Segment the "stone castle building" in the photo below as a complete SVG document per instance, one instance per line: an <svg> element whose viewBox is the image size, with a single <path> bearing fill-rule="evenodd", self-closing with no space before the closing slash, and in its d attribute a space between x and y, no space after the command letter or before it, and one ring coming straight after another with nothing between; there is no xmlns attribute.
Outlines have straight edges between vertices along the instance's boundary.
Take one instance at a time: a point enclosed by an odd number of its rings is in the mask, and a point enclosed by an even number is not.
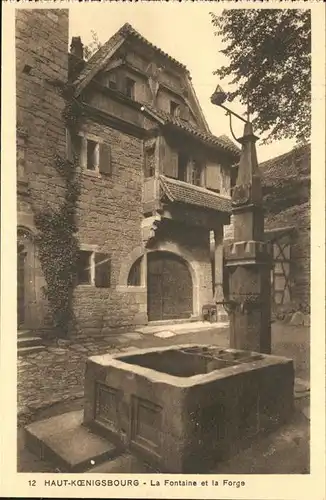
<svg viewBox="0 0 326 500"><path fill-rule="evenodd" d="M16 24L17 82L17 117L18 289L17 306L19 327L26 329L43 329L47 323L47 304L43 291L45 281L34 239L36 232L34 216L35 207L56 209L63 200L64 186L51 158L56 154L69 156L72 146L78 155L82 181L77 210L79 252L77 282L73 294L73 306L78 334L93 335L109 333L113 329L154 321L201 318L203 305L223 298L223 227L230 223L231 166L239 160L239 149L226 136L216 137L210 132L193 87L187 68L141 36L127 23L86 62L83 56L83 45L78 37L73 38L68 55L68 10L17 10ZM65 102L51 82L55 79L73 84L75 98L82 109L83 119L77 138L71 144L62 115ZM210 234L214 234L214 254L212 260L210 250Z"/></svg>

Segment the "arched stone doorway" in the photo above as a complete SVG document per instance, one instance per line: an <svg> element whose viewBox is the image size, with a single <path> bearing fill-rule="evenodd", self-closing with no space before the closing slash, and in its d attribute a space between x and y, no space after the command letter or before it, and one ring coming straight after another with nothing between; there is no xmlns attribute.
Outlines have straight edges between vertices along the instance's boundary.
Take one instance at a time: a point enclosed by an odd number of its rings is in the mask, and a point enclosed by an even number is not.
<svg viewBox="0 0 326 500"><path fill-rule="evenodd" d="M36 298L35 293L35 254L33 236L27 229L19 227L17 237L17 316L18 328L32 328L34 320L33 315L33 306L35 303Z"/></svg>
<svg viewBox="0 0 326 500"><path fill-rule="evenodd" d="M148 253L147 274L147 291L148 295L147 300L148 320L151 321L175 319L182 319L191 318L193 311L193 287L192 278L186 261L173 253L161 251L157 251Z"/></svg>

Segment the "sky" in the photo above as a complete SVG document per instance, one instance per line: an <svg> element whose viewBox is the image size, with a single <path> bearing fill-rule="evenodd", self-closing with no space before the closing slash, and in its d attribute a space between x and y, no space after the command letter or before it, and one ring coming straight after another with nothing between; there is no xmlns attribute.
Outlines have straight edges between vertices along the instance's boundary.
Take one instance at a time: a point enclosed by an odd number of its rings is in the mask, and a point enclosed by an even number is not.
<svg viewBox="0 0 326 500"><path fill-rule="evenodd" d="M69 7L70 41L72 36L80 36L84 45L88 45L92 40L92 30L96 33L100 42L104 43L127 21L148 40L179 61L186 65L192 77L192 82L204 114L212 133L216 135L227 134L230 138L229 119L223 110L211 104L210 97L219 83L226 91L231 90L226 81L221 81L212 73L220 66L227 63L227 59L219 52L223 47L220 38L214 35L214 28L211 22L210 11L218 14L222 11L222 7L211 2L185 3L156 1L143 3L115 2L97 4L73 3ZM259 140L257 146L258 161L261 162L292 150L295 144L295 140L283 140L267 145L261 145ZM236 137L241 137L243 130L243 122L233 118L233 127ZM234 101L228 105L233 110L239 114L243 114L245 110L242 105Z"/></svg>

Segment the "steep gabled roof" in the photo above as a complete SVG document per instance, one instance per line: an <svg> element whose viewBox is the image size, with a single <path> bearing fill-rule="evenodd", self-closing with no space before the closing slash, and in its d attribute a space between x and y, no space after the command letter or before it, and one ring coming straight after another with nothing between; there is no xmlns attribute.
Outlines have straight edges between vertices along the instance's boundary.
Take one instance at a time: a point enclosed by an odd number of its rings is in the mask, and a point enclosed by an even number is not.
<svg viewBox="0 0 326 500"><path fill-rule="evenodd" d="M187 121L183 120L179 117L176 117L162 110L160 110L148 104L143 104L142 108L145 112L148 111L150 115L158 120L163 125L168 125L176 127L206 143L207 144L218 147L220 149L232 154L236 158L238 158L240 154L240 149L225 135L218 137L210 133L204 131L198 128Z"/></svg>
<svg viewBox="0 0 326 500"><path fill-rule="evenodd" d="M108 61L127 39L132 37L140 41L160 54L186 73L189 74L187 67L150 42L145 38L128 23L125 23L105 44L96 51L86 64L84 68L74 82L76 90L76 94L78 95L99 71L105 66Z"/></svg>
<svg viewBox="0 0 326 500"><path fill-rule="evenodd" d="M240 149L226 136L216 137L211 133L192 84L189 72L184 65L150 42L134 29L130 24L126 23L101 47L97 50L85 65L74 81L75 91L77 97L82 91L91 81L105 66L127 39L131 37L140 41L151 48L177 66L182 72L198 111L203 127L191 125L190 123L173 116L146 103L143 106L152 116L162 124L174 126L196 137L207 144L214 146L234 155L236 160L240 153Z"/></svg>

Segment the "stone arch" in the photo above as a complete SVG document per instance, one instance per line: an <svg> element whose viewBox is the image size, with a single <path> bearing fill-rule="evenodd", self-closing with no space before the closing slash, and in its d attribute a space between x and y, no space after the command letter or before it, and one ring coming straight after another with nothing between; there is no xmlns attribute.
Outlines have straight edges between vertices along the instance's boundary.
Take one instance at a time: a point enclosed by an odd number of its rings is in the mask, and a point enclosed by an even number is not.
<svg viewBox="0 0 326 500"><path fill-rule="evenodd" d="M128 279L129 273L134 263L139 259L144 256L144 250L142 246L137 246L124 258L121 264L118 282L118 287L128 287ZM141 286L146 286L146 278L145 265L146 267L145 259L142 259L141 264Z"/></svg>
<svg viewBox="0 0 326 500"><path fill-rule="evenodd" d="M143 256L142 256L137 259L134 262L130 268L127 283L128 287L131 286L137 286L137 287L141 286L141 282L142 274L141 272Z"/></svg>
<svg viewBox="0 0 326 500"><path fill-rule="evenodd" d="M144 247L140 246L135 247L123 260L121 263L117 290L121 292L135 291L136 288L147 289L147 254L158 251L168 252L176 255L185 261L190 273L192 281L193 305L193 316L198 317L201 315L200 304L200 264L194 258L192 252L182 247L177 244L169 241L159 242L153 247L144 250ZM141 257L143 257L141 264L141 287L136 287L128 286L128 275L133 264Z"/></svg>
<svg viewBox="0 0 326 500"><path fill-rule="evenodd" d="M17 227L17 307L18 327L25 329L35 329L40 328L43 324L46 311L46 300L43 293L43 287L46 285L38 254L38 249L35 240L35 229L27 224L19 224Z"/></svg>

